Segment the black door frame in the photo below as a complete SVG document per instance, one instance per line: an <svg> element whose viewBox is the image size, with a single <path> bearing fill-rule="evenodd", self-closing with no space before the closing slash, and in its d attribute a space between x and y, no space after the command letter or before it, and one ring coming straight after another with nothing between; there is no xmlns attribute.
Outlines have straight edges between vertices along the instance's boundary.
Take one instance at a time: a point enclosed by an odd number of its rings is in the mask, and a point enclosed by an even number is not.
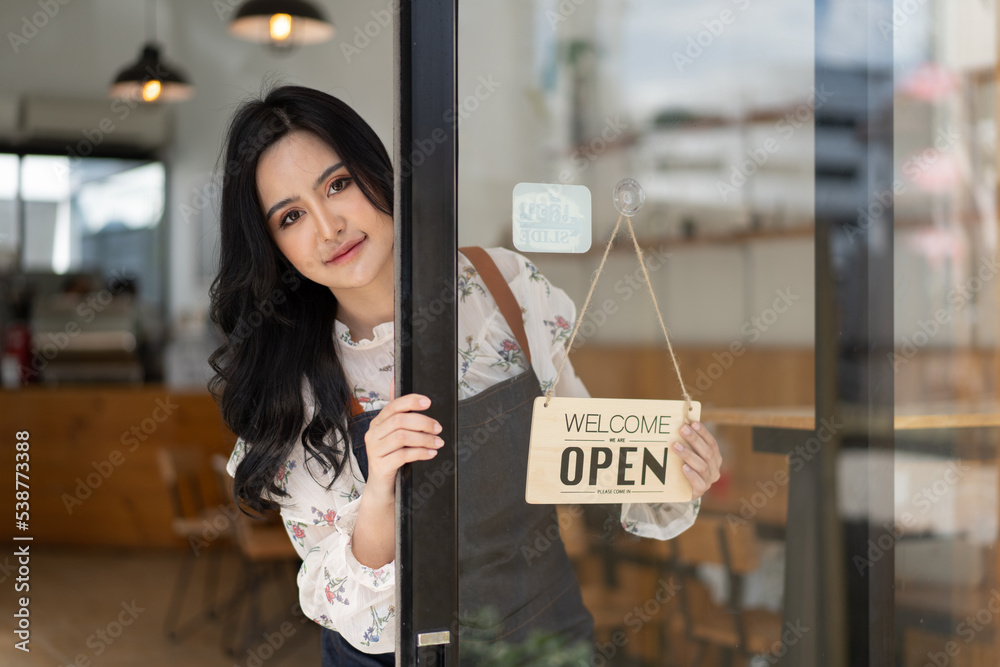
<svg viewBox="0 0 1000 667"><path fill-rule="evenodd" d="M456 72L457 0L401 0L394 16L395 56L394 200L396 285L395 292L395 384L397 396L413 392L430 396L433 405L424 412L441 422L444 445L434 459L403 467L397 478L396 529L397 622L396 665L457 665L458 554L456 470L457 410L457 313L455 296L457 265L457 126L454 122L457 95Z"/></svg>

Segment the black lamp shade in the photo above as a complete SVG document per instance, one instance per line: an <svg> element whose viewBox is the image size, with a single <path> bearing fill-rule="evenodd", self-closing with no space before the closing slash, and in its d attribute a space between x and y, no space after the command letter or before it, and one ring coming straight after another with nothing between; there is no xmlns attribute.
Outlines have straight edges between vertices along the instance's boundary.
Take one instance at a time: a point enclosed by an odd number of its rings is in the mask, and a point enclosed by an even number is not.
<svg viewBox="0 0 1000 667"><path fill-rule="evenodd" d="M178 70L169 66L161 59L159 49L155 44L146 43L138 60L121 71L115 79L110 92L110 97L136 99L148 101L163 101L170 102L190 99L194 93L194 88ZM144 98L144 89L149 85L154 85L159 81L160 89L156 98L152 100Z"/></svg>
<svg viewBox="0 0 1000 667"><path fill-rule="evenodd" d="M250 41L278 45L286 42L290 45L312 44L328 40L335 34L335 28L312 3L301 0L249 0L238 9L229 25L229 31L237 37ZM271 36L270 24L272 16L283 14L291 17L291 32L285 40L277 40Z"/></svg>

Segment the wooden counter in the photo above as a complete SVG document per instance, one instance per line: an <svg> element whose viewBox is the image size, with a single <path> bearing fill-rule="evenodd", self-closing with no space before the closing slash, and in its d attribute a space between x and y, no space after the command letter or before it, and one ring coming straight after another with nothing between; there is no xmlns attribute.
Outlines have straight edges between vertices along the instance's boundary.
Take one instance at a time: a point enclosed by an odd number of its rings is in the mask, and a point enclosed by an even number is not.
<svg viewBox="0 0 1000 667"><path fill-rule="evenodd" d="M159 474L155 456L156 446L167 445L201 449L207 456L216 451L228 457L236 440L224 425L215 402L208 393L175 393L162 386L106 386L40 387L0 392L0 435L5 442L0 459L0 494L5 508L13 509L15 448L15 433L24 430L30 431L30 520L28 532L15 531L12 520L4 523L3 535L32 535L35 541L50 544L143 546L167 546L176 544L170 528L172 515L166 491ZM206 488L213 489L210 471L206 465L204 481Z"/></svg>

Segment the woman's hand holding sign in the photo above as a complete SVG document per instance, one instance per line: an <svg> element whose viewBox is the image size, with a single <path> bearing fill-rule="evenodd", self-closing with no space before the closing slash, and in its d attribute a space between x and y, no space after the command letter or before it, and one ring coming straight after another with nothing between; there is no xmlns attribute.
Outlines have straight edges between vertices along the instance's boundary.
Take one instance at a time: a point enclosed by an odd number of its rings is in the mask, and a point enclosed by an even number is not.
<svg viewBox="0 0 1000 667"><path fill-rule="evenodd" d="M722 459L717 441L704 425L696 421L690 424L685 424L680 430L680 434L683 439L673 445L674 450L684 461L683 471L692 486L692 500L699 498L720 478Z"/></svg>

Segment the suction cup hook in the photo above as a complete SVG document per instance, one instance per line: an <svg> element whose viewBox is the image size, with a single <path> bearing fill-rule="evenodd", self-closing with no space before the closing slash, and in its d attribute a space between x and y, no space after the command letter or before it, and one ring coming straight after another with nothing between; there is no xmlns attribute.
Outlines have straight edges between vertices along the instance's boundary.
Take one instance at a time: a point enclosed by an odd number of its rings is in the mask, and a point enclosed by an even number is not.
<svg viewBox="0 0 1000 667"><path fill-rule="evenodd" d="M616 209L622 214L628 217L632 217L640 211L644 203L645 199L644 190L638 182L631 178L623 178L615 186L613 192L613 199Z"/></svg>

